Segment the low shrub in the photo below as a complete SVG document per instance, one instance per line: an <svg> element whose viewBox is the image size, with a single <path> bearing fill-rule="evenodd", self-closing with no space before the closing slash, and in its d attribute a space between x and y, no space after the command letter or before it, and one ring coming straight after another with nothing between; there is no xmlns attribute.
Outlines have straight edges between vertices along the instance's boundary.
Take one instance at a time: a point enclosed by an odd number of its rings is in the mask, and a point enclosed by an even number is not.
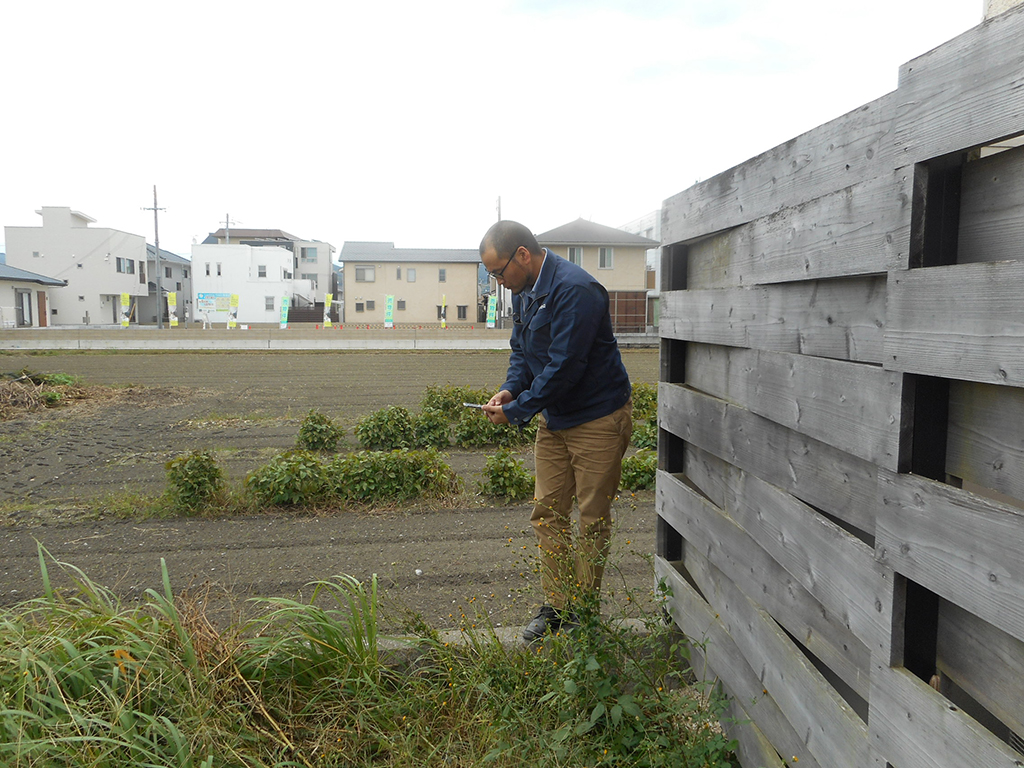
<svg viewBox="0 0 1024 768"><path fill-rule="evenodd" d="M634 422L631 440L632 444L639 449L650 449L654 450L657 448L658 432L656 419L651 419L641 422Z"/></svg>
<svg viewBox="0 0 1024 768"><path fill-rule="evenodd" d="M443 414L451 421L456 421L465 409L463 403L467 402L476 403L486 403L494 394L490 391L463 386L450 385L440 386L428 385L421 403L421 408L424 412L431 411Z"/></svg>
<svg viewBox="0 0 1024 768"><path fill-rule="evenodd" d="M633 417L635 421L645 421L657 417L657 386L646 382L633 382L632 389Z"/></svg>
<svg viewBox="0 0 1024 768"><path fill-rule="evenodd" d="M356 436L363 447L369 450L390 450L413 447L415 442L415 428L413 416L404 406L389 406L378 410L360 419L355 429Z"/></svg>
<svg viewBox="0 0 1024 768"><path fill-rule="evenodd" d="M461 489L461 480L434 449L414 450L402 449L388 452L378 451L358 452L335 458L326 468L330 494L341 501L370 502L401 500L417 497L441 498L457 494Z"/></svg>
<svg viewBox="0 0 1024 768"><path fill-rule="evenodd" d="M167 493L173 507L181 511L194 513L212 501L221 487L223 479L223 473L212 453L208 451L196 451L171 460L166 463L168 486Z"/></svg>
<svg viewBox="0 0 1024 768"><path fill-rule="evenodd" d="M272 506L301 505L317 503L325 498L328 487L325 469L315 455L307 451L297 450L283 453L275 457L267 464L250 472L245 479L245 486L261 504Z"/></svg>
<svg viewBox="0 0 1024 768"><path fill-rule="evenodd" d="M532 442L536 434L536 422L532 421L522 428L508 424L498 425L491 423L485 415L476 409L464 409L454 426L454 440L457 445L468 448L474 448L494 445L502 447L513 447L526 445Z"/></svg>
<svg viewBox="0 0 1024 768"><path fill-rule="evenodd" d="M533 477L520 460L515 457L508 449L502 448L487 459L483 473L484 479L480 486L482 492L489 496L504 499L508 501L533 498L535 482Z"/></svg>
<svg viewBox="0 0 1024 768"><path fill-rule="evenodd" d="M451 438L451 426L450 419L443 413L431 410L425 410L413 419L414 435L414 447L423 449L427 448L444 449L449 447Z"/></svg>
<svg viewBox="0 0 1024 768"><path fill-rule="evenodd" d="M338 443L345 433L345 429L338 425L328 416L319 412L315 409L311 409L301 423L297 439L297 447L302 450L328 452L333 452L336 448Z"/></svg>
<svg viewBox="0 0 1024 768"><path fill-rule="evenodd" d="M655 484L657 465L657 453L649 449L644 449L631 456L622 460L622 474L620 482L620 488L632 491L650 488Z"/></svg>

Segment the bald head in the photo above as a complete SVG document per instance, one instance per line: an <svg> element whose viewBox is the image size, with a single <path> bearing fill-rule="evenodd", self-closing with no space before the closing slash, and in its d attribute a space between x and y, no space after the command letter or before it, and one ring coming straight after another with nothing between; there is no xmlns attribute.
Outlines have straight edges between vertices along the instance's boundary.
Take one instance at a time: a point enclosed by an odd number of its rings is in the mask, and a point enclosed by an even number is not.
<svg viewBox="0 0 1024 768"><path fill-rule="evenodd" d="M501 220L492 225L484 236L479 247L479 252L482 257L489 245L499 257L506 257L510 255L520 246L525 247L532 255L541 256L543 252L532 232L525 226L517 222L509 220Z"/></svg>

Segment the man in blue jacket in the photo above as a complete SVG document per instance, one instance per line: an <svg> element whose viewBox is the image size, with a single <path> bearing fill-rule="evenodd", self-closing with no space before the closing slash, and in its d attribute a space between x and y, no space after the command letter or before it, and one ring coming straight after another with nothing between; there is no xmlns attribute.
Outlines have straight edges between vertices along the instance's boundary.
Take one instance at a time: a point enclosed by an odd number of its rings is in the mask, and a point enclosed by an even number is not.
<svg viewBox="0 0 1024 768"><path fill-rule="evenodd" d="M632 432L631 386L613 334L607 290L586 271L539 246L534 235L522 223L501 220L488 230L480 245L481 261L492 277L512 292L513 325L510 363L505 383L482 409L493 423L524 425L536 416L539 422L535 447L536 497L531 521L540 549L542 587L546 601L523 633L528 643L575 623L573 581L586 593L599 591L611 532L611 505L621 478L621 462ZM578 544L574 545L571 518L574 496L580 510Z"/></svg>

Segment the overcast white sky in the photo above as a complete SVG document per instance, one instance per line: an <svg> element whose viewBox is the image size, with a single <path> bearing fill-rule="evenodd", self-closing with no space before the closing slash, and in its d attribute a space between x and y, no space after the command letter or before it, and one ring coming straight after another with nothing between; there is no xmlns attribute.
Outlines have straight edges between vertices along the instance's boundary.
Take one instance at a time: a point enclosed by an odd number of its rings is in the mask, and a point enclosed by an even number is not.
<svg viewBox="0 0 1024 768"><path fill-rule="evenodd" d="M0 225L37 225L39 206L68 206L98 219L96 224L153 237L152 188L159 187L161 247L184 255L229 215L239 228L276 228L341 247L345 240L388 240L400 247L475 248L502 200L502 214L541 232L582 216L615 227L657 209L665 198L896 88L899 66L981 22L982 0L455 0L384 0L88 2L68 2L6 2L1 10Z"/></svg>

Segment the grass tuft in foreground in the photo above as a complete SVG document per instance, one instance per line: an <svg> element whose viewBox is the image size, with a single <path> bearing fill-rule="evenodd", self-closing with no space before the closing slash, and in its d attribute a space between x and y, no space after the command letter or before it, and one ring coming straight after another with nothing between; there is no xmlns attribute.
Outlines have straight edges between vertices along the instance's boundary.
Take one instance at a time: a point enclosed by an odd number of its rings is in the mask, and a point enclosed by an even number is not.
<svg viewBox="0 0 1024 768"><path fill-rule="evenodd" d="M60 566L76 585L68 594L51 588L47 561L40 551L45 596L0 612L0 764L7 766L167 766L197 768L217 766L679 766L728 767L730 744L717 725L722 702L708 692L687 688L672 670L678 659L672 635L660 620L648 622L648 632L632 631L601 620L596 606L580 606L581 629L536 648L507 647L487 628L463 634L463 642L447 643L417 619L412 634L384 650L376 577L367 584L345 576L315 584L310 601L264 600L265 612L250 623L218 632L206 617L201 600L173 594L165 565L162 590L148 590L143 606L121 607L114 595L68 564Z"/></svg>

